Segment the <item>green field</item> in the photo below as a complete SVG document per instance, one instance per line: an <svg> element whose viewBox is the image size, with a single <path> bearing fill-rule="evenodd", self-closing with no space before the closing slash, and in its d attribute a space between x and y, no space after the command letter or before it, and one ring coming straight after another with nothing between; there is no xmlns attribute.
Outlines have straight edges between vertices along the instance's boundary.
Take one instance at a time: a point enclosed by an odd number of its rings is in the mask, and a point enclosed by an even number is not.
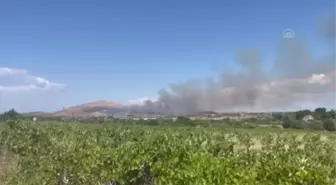
<svg viewBox="0 0 336 185"><path fill-rule="evenodd" d="M274 128L238 129L228 129L216 127L156 126L87 124L70 123L64 124L52 123L36 124L19 121L10 126L2 126L1 131L1 159L0 180L3 184L24 185L57 185L61 184L81 185L116 184L139 185L151 184L160 185L299 185L330 185L336 183L335 152L335 137L334 133L290 130Z"/></svg>

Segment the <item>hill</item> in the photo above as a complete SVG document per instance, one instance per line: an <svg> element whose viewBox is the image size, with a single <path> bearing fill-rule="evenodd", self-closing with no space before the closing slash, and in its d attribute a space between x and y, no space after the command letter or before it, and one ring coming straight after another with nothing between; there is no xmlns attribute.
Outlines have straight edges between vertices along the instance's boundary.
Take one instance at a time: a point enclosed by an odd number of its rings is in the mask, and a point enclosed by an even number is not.
<svg viewBox="0 0 336 185"><path fill-rule="evenodd" d="M44 117L53 117L53 114L52 113L40 112L29 112L27 113L20 113L24 116L29 116Z"/></svg>
<svg viewBox="0 0 336 185"><path fill-rule="evenodd" d="M97 115L98 112L101 115L105 114L103 112L106 110L113 108L117 108L122 106L121 104L113 102L101 100L101 101L90 102L85 104L76 105L53 113L53 116L59 116L72 117L70 116L79 117L88 117Z"/></svg>

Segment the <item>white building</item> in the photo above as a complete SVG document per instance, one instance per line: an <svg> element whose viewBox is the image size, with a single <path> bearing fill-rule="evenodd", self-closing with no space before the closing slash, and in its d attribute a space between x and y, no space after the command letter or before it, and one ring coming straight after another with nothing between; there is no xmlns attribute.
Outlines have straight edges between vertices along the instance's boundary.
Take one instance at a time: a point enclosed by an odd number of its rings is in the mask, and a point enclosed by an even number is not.
<svg viewBox="0 0 336 185"><path fill-rule="evenodd" d="M309 121L314 120L313 116L312 115L308 115L304 117L303 120L304 121Z"/></svg>

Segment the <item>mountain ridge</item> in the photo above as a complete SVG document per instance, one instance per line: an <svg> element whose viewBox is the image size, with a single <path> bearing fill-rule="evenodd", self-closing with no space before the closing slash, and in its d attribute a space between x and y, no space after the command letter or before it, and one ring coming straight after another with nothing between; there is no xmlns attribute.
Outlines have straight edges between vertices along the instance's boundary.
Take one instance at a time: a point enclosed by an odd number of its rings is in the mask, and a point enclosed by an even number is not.
<svg viewBox="0 0 336 185"><path fill-rule="evenodd" d="M51 113L55 116L62 116L69 117L67 116L82 117L87 117L95 115L97 115L97 112L101 112L108 109L113 108L117 108L122 107L122 104L116 102L103 100L97 100L99 101L95 101L82 104L75 105L68 108L63 108L65 109L57 111L53 113Z"/></svg>

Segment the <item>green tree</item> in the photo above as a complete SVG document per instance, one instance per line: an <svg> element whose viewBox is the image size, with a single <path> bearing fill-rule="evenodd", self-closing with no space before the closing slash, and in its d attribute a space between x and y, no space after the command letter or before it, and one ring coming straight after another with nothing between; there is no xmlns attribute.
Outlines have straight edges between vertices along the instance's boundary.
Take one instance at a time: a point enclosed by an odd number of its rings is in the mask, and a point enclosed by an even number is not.
<svg viewBox="0 0 336 185"><path fill-rule="evenodd" d="M1 116L1 120L6 120L4 121L18 119L20 117L19 113L14 110L16 109L12 109L6 112Z"/></svg>
<svg viewBox="0 0 336 185"><path fill-rule="evenodd" d="M297 129L303 129L307 128L307 125L304 121L300 120L294 120L292 123L292 127L290 128Z"/></svg>
<svg viewBox="0 0 336 185"><path fill-rule="evenodd" d="M314 112L314 118L316 119L323 120L328 118L326 117L328 117L326 108L320 107L319 107L315 109Z"/></svg>
<svg viewBox="0 0 336 185"><path fill-rule="evenodd" d="M335 110L332 109L327 112L329 120L330 119L336 119L336 117Z"/></svg>
<svg viewBox="0 0 336 185"><path fill-rule="evenodd" d="M282 125L284 129L285 128L291 128L292 126L292 121L288 119L287 119L285 120L284 120Z"/></svg>
<svg viewBox="0 0 336 185"><path fill-rule="evenodd" d="M334 120L328 119L323 121L323 126L326 130L331 131L335 131L336 129L336 124Z"/></svg>
<svg viewBox="0 0 336 185"><path fill-rule="evenodd" d="M146 120L145 123L147 125L156 126L154 125L159 125L159 121L155 119L149 119L151 120Z"/></svg>
<svg viewBox="0 0 336 185"><path fill-rule="evenodd" d="M278 114L273 114L273 120L275 121L279 121L283 119L284 115L282 114L276 113Z"/></svg>
<svg viewBox="0 0 336 185"><path fill-rule="evenodd" d="M195 121L194 121L196 125L197 125L201 126L206 127L211 125L211 121L209 120L197 120Z"/></svg>
<svg viewBox="0 0 336 185"><path fill-rule="evenodd" d="M325 130L324 125L323 127L323 122L319 120L313 120L315 121L310 121L307 123L307 127L310 129L315 130Z"/></svg>
<svg viewBox="0 0 336 185"><path fill-rule="evenodd" d="M176 120L176 124L188 125L195 126L195 125L194 121L187 117L182 116L178 116Z"/></svg>
<svg viewBox="0 0 336 185"><path fill-rule="evenodd" d="M296 110L295 115L296 120L302 120L305 116L310 115L311 115L311 111L309 110L299 110L301 111L297 111Z"/></svg>

